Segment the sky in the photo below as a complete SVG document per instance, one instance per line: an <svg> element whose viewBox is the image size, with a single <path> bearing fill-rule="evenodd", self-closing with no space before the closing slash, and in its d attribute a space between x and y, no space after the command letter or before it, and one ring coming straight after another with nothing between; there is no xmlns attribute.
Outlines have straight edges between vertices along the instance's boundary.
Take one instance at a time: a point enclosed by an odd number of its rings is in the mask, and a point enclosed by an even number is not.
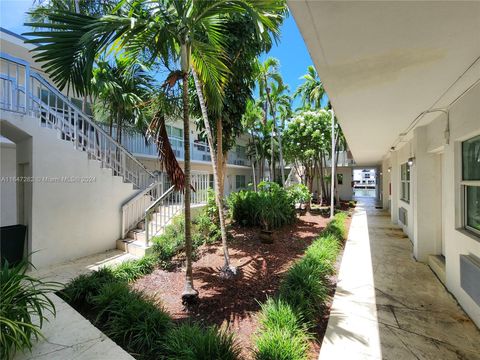
<svg viewBox="0 0 480 360"><path fill-rule="evenodd" d="M269 57L276 57L280 62L280 70L285 83L288 84L292 93L302 83L301 76L306 73L307 67L313 64L300 32L297 27L294 19L291 15L285 19L281 32L281 37L279 43L273 46L269 53L261 56L262 61ZM0 21L1 27L19 34L30 30L22 24L26 21L26 13L33 4L33 0L0 0ZM293 105L293 109L299 106L298 98Z"/></svg>

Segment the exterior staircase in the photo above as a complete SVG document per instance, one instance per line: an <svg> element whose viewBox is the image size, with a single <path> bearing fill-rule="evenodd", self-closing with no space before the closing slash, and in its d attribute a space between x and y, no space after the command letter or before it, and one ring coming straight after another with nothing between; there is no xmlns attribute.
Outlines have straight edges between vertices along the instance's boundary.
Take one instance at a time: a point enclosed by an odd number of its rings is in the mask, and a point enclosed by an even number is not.
<svg viewBox="0 0 480 360"><path fill-rule="evenodd" d="M167 180L163 175L158 176L146 169L144 165L104 130L102 126L85 114L69 99L38 73L32 70L27 62L4 53L0 53L0 57L2 64L0 74L0 110L29 115L39 120L39 126L57 132L59 139L70 142L76 150L86 153L89 159L98 162L101 168L111 169L113 176L119 176L127 183L131 183L134 189L138 189L138 193L122 205L121 213L122 219L121 239L117 241L117 247L139 257L148 252L150 238L160 233L183 208L183 194L175 191L173 187L166 188ZM208 174L197 174L192 176L192 184L197 187L196 193L192 194L192 206L207 203Z"/></svg>

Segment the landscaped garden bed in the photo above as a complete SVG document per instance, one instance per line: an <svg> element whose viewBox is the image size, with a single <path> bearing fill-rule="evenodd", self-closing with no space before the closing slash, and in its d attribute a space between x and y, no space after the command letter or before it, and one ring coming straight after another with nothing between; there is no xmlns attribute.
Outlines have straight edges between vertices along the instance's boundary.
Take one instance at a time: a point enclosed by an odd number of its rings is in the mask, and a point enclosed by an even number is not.
<svg viewBox="0 0 480 360"><path fill-rule="evenodd" d="M305 214L298 215L294 223L287 223L274 231L274 241L271 245L262 243L259 236L259 228L242 227L233 223L230 228L231 237L229 244L232 263L239 271L236 277L228 279L218 275L224 261L221 244L209 242L196 246L196 260L193 265L195 286L199 292L199 301L186 307L180 302L185 276L179 229L184 225L180 219L165 232L178 246L169 247L165 238L156 240L155 255L123 264L113 269L105 269L74 279L60 295L116 342L138 359L176 358L241 359L316 359L327 323L330 303L336 284L335 270L349 223L346 213L340 213L331 224L324 210L315 209ZM198 232L202 230L201 219L195 225ZM286 356L278 357L277 350Z"/></svg>

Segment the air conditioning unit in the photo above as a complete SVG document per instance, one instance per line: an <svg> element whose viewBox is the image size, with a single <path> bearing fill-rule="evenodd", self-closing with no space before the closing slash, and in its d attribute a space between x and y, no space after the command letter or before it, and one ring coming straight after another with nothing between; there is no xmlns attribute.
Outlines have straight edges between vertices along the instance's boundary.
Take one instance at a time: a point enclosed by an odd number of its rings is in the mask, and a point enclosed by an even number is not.
<svg viewBox="0 0 480 360"><path fill-rule="evenodd" d="M400 208L399 209L399 221L406 226L408 225L408 213L406 209L402 207Z"/></svg>

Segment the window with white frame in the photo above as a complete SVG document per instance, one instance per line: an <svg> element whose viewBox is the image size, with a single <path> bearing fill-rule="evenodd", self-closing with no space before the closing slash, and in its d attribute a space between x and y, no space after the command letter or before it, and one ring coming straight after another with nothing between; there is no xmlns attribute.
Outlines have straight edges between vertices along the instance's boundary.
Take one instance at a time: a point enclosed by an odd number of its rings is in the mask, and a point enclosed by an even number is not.
<svg viewBox="0 0 480 360"><path fill-rule="evenodd" d="M462 182L464 201L464 209L463 224L466 229L480 236L480 135L462 142Z"/></svg>
<svg viewBox="0 0 480 360"><path fill-rule="evenodd" d="M246 182L245 175L236 175L236 189L244 189L246 186Z"/></svg>
<svg viewBox="0 0 480 360"><path fill-rule="evenodd" d="M237 158L242 159L246 159L246 147L244 146L238 145L237 144L236 149Z"/></svg>
<svg viewBox="0 0 480 360"><path fill-rule="evenodd" d="M178 138L179 139L183 139L183 129L175 127L170 125L166 125L167 135L170 137Z"/></svg>
<svg viewBox="0 0 480 360"><path fill-rule="evenodd" d="M410 167L407 162L403 164L401 164L400 175L401 173L401 184L400 199L405 202L409 203L410 201Z"/></svg>

